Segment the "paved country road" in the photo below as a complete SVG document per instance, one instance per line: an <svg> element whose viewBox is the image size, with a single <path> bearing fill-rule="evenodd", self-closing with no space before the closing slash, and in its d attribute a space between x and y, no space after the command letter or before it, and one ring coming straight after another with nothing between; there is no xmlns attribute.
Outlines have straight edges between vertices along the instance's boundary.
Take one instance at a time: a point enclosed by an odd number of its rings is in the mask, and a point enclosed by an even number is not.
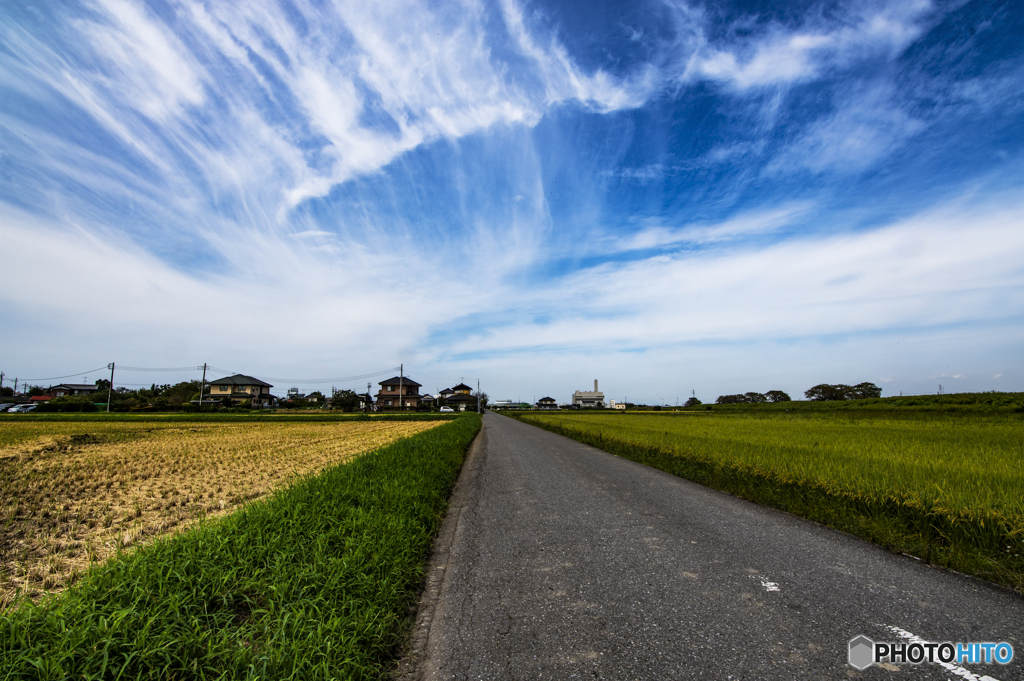
<svg viewBox="0 0 1024 681"><path fill-rule="evenodd" d="M490 412L461 476L432 563L411 654L402 679L892 679L1024 679L1024 598L1010 591L895 554L845 534L686 481ZM860 633L879 641L1007 641L1015 647L1015 659L1008 666L911 664L857 671L846 664L848 641Z"/></svg>

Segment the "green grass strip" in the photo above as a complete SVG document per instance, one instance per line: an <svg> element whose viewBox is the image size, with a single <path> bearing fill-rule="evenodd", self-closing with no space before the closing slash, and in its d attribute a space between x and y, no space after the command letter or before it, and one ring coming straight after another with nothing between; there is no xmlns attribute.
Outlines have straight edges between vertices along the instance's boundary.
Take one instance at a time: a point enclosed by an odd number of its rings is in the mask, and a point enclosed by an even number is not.
<svg viewBox="0 0 1024 681"><path fill-rule="evenodd" d="M738 461L689 455L685 452L619 439L592 427L584 430L523 414L513 416L520 420L631 460L758 503L780 509L862 537L896 551L919 557L927 562L977 576L1024 593L1024 527L995 510L947 509L911 493L883 493L845 488L829 482L783 474L773 469Z"/></svg>
<svg viewBox="0 0 1024 681"><path fill-rule="evenodd" d="M410 607L421 582L425 562L466 451L481 424L474 413L390 445L294 485L222 519L118 557L90 571L78 585L39 604L25 602L0 616L0 675L5 679L236 679L382 679L388 673L408 634Z"/></svg>

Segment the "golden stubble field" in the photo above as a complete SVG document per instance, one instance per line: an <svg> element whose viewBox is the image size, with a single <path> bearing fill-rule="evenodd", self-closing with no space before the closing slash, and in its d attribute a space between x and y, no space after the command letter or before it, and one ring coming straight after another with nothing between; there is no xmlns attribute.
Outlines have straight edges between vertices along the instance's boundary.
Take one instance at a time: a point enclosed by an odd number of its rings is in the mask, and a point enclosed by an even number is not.
<svg viewBox="0 0 1024 681"><path fill-rule="evenodd" d="M200 519L227 513L245 502L263 497L302 475L314 473L391 442L440 425L438 421L368 422L328 423L46 422L0 423L0 609L21 593L34 597L68 587L91 564L147 540L183 528Z"/></svg>

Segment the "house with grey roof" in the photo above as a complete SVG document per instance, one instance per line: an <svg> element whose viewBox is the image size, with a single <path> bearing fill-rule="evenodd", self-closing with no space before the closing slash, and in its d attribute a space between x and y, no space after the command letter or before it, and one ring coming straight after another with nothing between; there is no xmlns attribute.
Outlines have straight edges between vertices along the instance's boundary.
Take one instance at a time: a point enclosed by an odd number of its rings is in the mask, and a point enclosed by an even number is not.
<svg viewBox="0 0 1024 681"><path fill-rule="evenodd" d="M270 394L270 389L272 385L253 377L240 374L235 375L209 381L209 399L221 402L225 398L229 398L233 405L247 405L260 408L274 406L277 398Z"/></svg>

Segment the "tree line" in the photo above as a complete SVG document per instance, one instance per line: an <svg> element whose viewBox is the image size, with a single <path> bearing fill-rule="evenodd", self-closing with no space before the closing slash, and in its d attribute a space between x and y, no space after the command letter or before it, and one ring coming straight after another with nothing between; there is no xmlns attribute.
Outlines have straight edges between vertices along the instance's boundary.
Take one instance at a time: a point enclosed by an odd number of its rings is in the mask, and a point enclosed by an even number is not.
<svg viewBox="0 0 1024 681"><path fill-rule="evenodd" d="M749 392L741 394L725 395L717 397L716 404L730 404L749 403L753 404L770 402L771 403L792 401L788 394L779 390L771 390L765 393Z"/></svg>
<svg viewBox="0 0 1024 681"><path fill-rule="evenodd" d="M806 399L814 401L829 401L854 400L881 397L882 389L870 382L865 382L852 386L841 384L819 384L805 391L804 395ZM765 393L749 392L741 394L725 395L719 396L716 400L716 404L750 404L787 402L792 401L788 394L780 390L771 390ZM701 404L696 398L690 398L684 406L695 406Z"/></svg>

